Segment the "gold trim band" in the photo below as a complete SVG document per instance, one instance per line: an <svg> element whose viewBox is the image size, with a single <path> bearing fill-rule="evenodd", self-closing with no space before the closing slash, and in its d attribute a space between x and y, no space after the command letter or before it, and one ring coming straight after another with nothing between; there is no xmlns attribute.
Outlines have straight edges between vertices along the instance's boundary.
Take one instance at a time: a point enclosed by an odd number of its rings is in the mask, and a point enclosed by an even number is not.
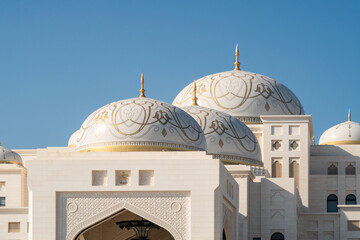
<svg viewBox="0 0 360 240"><path fill-rule="evenodd" d="M94 147L82 149L78 152L136 152L155 151L192 151L185 149L181 148L157 146L139 146L129 145L125 145L123 146L104 146Z"/></svg>
<svg viewBox="0 0 360 240"><path fill-rule="evenodd" d="M335 141L327 142L319 144L320 145L355 145L360 144L360 141L354 140L345 140L343 141Z"/></svg>
<svg viewBox="0 0 360 240"><path fill-rule="evenodd" d="M0 165L1 163L10 164L16 164L22 166L23 166L23 164L18 162L10 161L0 161Z"/></svg>

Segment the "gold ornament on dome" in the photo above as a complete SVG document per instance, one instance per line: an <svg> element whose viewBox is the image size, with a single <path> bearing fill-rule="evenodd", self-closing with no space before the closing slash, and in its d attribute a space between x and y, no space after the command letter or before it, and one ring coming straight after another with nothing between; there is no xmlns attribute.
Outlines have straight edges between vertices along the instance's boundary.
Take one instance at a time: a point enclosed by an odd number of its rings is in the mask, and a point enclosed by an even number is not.
<svg viewBox="0 0 360 240"><path fill-rule="evenodd" d="M239 50L238 45L237 43L235 52L236 58L236 60L234 64L235 66L234 70L240 70L240 69L239 65L240 67L239 56Z"/></svg>
<svg viewBox="0 0 360 240"><path fill-rule="evenodd" d="M147 97L145 96L144 81L144 76L142 72L141 77L141 83L140 96L138 97Z"/></svg>
<svg viewBox="0 0 360 240"><path fill-rule="evenodd" d="M193 87L193 95L192 102L193 100L192 105L193 106L198 106L197 102L197 98L198 99L196 95L197 94L196 90L197 92L196 87L196 83L194 80Z"/></svg>
<svg viewBox="0 0 360 240"><path fill-rule="evenodd" d="M348 116L348 121L351 121L351 111L349 107Z"/></svg>

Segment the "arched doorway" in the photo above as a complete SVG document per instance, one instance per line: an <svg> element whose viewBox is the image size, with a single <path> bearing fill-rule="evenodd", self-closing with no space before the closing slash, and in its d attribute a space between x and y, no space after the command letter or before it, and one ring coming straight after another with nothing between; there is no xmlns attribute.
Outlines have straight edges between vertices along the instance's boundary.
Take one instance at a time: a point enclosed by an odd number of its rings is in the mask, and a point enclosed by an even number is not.
<svg viewBox="0 0 360 240"><path fill-rule="evenodd" d="M338 212L338 206L337 208L338 203L338 199L336 195L334 194L330 194L327 198L327 212Z"/></svg>
<svg viewBox="0 0 360 240"><path fill-rule="evenodd" d="M100 239L105 240L124 240L139 239L134 229L125 227L121 229L117 224L118 222L138 220L141 221L147 221L147 220L136 214L126 209L124 209L88 227L80 232L75 239L78 240L96 240ZM160 229L154 228L150 228L147 233L147 240L174 240L174 237L165 229L160 226L159 225Z"/></svg>
<svg viewBox="0 0 360 240"><path fill-rule="evenodd" d="M285 238L283 234L279 232L277 232L273 234L272 233L271 240L285 240Z"/></svg>

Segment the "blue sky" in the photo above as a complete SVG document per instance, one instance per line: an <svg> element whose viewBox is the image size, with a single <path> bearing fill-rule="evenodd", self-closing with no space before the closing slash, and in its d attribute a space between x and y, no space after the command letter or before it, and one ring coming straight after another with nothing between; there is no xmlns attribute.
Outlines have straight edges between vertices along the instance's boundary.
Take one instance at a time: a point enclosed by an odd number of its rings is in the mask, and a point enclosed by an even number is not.
<svg viewBox="0 0 360 240"><path fill-rule="evenodd" d="M336 1L282 1L278 0L218 1L94 1L90 0L64 1L28 1L2 0L0 4L0 76L1 90L0 141L8 148L40 148L50 146L65 146L70 136L94 110L110 102L138 96L140 75L144 71L147 96L171 103L180 90L194 80L206 75L233 69L235 44L239 42L241 69L248 71L263 74L279 81L292 90L302 102L306 114L312 115L316 141L324 130L347 119L347 112L350 107L354 121L360 122L360 106L359 101L360 79L358 73L360 54L360 0Z"/></svg>

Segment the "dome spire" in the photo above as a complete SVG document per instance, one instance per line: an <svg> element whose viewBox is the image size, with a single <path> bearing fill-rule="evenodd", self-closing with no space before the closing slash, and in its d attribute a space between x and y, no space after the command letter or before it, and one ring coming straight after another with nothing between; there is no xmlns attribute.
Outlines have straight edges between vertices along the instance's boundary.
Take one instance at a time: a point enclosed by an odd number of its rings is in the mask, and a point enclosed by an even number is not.
<svg viewBox="0 0 360 240"><path fill-rule="evenodd" d="M141 77L141 83L140 96L138 97L146 97L144 93L145 93L144 84L144 76L142 72Z"/></svg>
<svg viewBox="0 0 360 240"><path fill-rule="evenodd" d="M193 99L192 106L198 106L197 101L198 98L196 96L196 83L194 80L193 87L193 96L192 101Z"/></svg>
<svg viewBox="0 0 360 240"><path fill-rule="evenodd" d="M236 46L236 52L235 50L236 56L236 60L234 64L235 66L234 70L240 70L240 66L239 68L240 64L239 59L239 52L238 43Z"/></svg>
<svg viewBox="0 0 360 240"><path fill-rule="evenodd" d="M349 107L348 116L348 121L351 121L351 111Z"/></svg>

